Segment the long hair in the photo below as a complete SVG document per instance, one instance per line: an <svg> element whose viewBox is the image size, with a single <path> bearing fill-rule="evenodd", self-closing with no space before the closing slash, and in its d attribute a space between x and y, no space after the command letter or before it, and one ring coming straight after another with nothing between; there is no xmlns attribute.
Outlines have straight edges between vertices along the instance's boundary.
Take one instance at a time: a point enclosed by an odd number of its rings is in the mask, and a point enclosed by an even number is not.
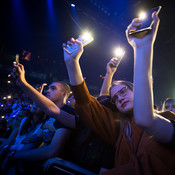
<svg viewBox="0 0 175 175"><path fill-rule="evenodd" d="M125 136L123 132L123 134L124 138L128 141L132 141L131 136L132 133L131 124L129 120L126 120L126 118L125 114L119 113L120 117L121 125L121 131L123 127L126 126L125 131L126 129ZM111 83L110 92L110 97L111 95L111 88L117 85L121 85L119 84L126 85L132 92L134 87L134 86L132 82L123 80L116 80Z"/></svg>

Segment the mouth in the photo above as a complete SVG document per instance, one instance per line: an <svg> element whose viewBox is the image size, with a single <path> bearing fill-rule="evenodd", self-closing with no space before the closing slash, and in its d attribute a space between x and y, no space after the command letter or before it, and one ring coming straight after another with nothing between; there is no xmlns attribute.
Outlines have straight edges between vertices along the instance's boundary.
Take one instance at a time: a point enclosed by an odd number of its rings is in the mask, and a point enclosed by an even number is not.
<svg viewBox="0 0 175 175"><path fill-rule="evenodd" d="M128 102L127 100L125 103L124 101L121 105L122 108L125 108Z"/></svg>

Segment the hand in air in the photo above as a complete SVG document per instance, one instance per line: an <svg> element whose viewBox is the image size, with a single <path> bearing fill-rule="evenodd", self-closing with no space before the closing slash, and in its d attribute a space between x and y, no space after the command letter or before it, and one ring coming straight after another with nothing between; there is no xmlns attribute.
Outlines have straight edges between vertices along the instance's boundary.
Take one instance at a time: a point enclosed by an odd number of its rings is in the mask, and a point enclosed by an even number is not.
<svg viewBox="0 0 175 175"><path fill-rule="evenodd" d="M119 59L115 57L113 57L107 64L106 70L108 74L114 74L116 71L119 64L121 60L122 59Z"/></svg>
<svg viewBox="0 0 175 175"><path fill-rule="evenodd" d="M76 40L73 38L71 38L69 42L68 40L66 45L64 42L62 46L63 46L64 54L64 61L66 62L79 61L79 59L83 52L83 46L81 42L77 40ZM65 51L65 50L68 46L73 47L71 46L76 46L77 48L74 52L70 53L70 54Z"/></svg>
<svg viewBox="0 0 175 175"><path fill-rule="evenodd" d="M14 79L16 79L16 83L19 87L20 86L26 81L25 77L25 73L24 66L23 65L19 63L17 65L14 61L13 66L14 66L13 70L11 74Z"/></svg>
<svg viewBox="0 0 175 175"><path fill-rule="evenodd" d="M145 32L141 34L143 35L137 34L130 35L129 33L132 31L136 31L142 24L140 23L140 19L138 18L133 19L131 23L127 28L126 32L126 36L129 43L133 48L140 47L144 46L148 44L149 45L154 43L158 29L159 23L160 21L156 13L157 12L153 12L152 17L154 22L153 23L152 29L149 31L143 31Z"/></svg>

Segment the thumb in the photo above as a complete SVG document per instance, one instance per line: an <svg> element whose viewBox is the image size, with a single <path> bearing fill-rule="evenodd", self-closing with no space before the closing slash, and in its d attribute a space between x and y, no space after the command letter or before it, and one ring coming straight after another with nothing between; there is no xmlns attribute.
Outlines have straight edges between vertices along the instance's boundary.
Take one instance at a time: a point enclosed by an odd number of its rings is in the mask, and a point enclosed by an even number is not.
<svg viewBox="0 0 175 175"><path fill-rule="evenodd" d="M83 47L83 45L81 41L77 39L75 40L77 45L79 46L77 47Z"/></svg>

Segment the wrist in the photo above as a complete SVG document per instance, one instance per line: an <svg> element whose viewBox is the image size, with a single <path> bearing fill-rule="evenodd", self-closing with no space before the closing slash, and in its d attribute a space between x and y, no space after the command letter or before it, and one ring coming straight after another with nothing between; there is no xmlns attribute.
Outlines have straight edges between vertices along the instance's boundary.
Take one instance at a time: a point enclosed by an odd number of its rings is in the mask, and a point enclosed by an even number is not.
<svg viewBox="0 0 175 175"><path fill-rule="evenodd" d="M65 63L67 67L70 67L75 66L79 64L79 61L75 60L76 59L72 59L70 60L66 60Z"/></svg>
<svg viewBox="0 0 175 175"><path fill-rule="evenodd" d="M147 44L143 43L145 44L135 45L135 47L133 47L135 51L136 50L145 50L149 49L153 47L153 42L149 42L149 41L145 43Z"/></svg>
<svg viewBox="0 0 175 175"><path fill-rule="evenodd" d="M114 72L109 72L107 71L105 75L105 76L109 76L107 77L112 76L114 75Z"/></svg>
<svg viewBox="0 0 175 175"><path fill-rule="evenodd" d="M21 88L25 86L27 83L28 82L24 79L21 79L17 80L16 84Z"/></svg>

